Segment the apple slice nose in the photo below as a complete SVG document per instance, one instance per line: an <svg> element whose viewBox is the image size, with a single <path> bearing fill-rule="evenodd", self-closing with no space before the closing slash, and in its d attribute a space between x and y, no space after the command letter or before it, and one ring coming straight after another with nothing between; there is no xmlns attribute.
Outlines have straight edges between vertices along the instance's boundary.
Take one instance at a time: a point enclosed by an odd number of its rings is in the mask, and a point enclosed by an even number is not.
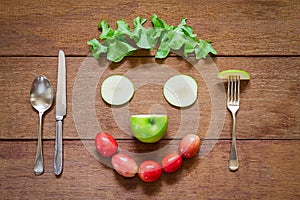
<svg viewBox="0 0 300 200"><path fill-rule="evenodd" d="M132 115L130 118L130 127L133 135L140 141L146 143L154 143L159 141L165 134L167 130L168 124L168 119L167 115L155 114L143 114L141 115Z"/></svg>

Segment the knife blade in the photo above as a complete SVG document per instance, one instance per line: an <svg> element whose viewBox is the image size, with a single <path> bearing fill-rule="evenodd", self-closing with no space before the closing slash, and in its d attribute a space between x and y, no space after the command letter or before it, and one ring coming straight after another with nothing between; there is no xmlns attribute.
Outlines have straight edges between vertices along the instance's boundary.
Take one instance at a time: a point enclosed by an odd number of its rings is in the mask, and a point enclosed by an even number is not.
<svg viewBox="0 0 300 200"><path fill-rule="evenodd" d="M66 114L66 72L65 55L63 50L59 50L58 65L58 75L57 82L56 103L56 137L55 141L54 158L54 172L56 175L60 175L62 171L63 163L63 159L62 134L63 132L62 127L63 123L63 119Z"/></svg>

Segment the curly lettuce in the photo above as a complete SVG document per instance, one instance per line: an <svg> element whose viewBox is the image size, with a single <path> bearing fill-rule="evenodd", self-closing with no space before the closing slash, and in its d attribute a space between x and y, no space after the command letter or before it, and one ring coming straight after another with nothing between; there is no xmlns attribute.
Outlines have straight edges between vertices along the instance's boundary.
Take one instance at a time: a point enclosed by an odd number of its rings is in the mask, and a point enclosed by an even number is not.
<svg viewBox="0 0 300 200"><path fill-rule="evenodd" d="M133 20L133 28L132 30L124 20L119 20L116 22L117 26L116 30L112 29L105 19L97 25L102 30L98 40L95 38L87 42L93 55L94 58L99 59L101 54L106 54L108 60L115 62L120 62L125 57L130 55L138 49L152 49L156 47L157 49L155 57L158 58L166 58L171 50L176 50L183 49L184 57L191 53L194 53L197 59L205 58L209 53L213 54L217 54L216 50L212 46L210 42L201 39L197 40L197 35L193 31L192 27L186 24L187 19L184 17L178 26L170 26L156 15L152 15L152 23L153 27L144 27L144 25L147 20L144 18L138 17Z"/></svg>

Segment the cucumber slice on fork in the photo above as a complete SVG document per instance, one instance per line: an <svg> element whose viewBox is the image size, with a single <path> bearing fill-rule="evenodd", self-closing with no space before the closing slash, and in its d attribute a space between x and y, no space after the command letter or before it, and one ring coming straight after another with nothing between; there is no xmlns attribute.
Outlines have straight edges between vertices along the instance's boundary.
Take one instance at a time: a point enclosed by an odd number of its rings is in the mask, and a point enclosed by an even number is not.
<svg viewBox="0 0 300 200"><path fill-rule="evenodd" d="M240 80L250 80L251 77L249 73L243 70L225 70L220 72L219 72L217 76L219 78L224 79L228 79L230 77L240 77Z"/></svg>

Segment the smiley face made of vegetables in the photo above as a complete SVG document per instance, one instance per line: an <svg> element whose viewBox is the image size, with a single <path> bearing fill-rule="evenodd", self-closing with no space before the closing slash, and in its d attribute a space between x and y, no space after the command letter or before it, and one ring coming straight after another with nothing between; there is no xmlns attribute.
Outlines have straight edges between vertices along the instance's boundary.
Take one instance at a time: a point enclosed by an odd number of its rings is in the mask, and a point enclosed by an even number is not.
<svg viewBox="0 0 300 200"><path fill-rule="evenodd" d="M222 129L225 116L226 107L225 105L226 95L219 83L224 83L216 77L218 69L212 62L204 62L200 61L195 63L190 62L194 68L188 73L195 75L199 81L199 88L201 85L201 98L199 98L190 106L182 108L172 104L168 101L164 91L166 88L168 80L174 80L173 77L182 77L180 66L176 66L168 65L168 62L161 64L154 62L138 64L129 68L124 64L124 68L116 69L110 66L111 62L102 59L99 61L91 57L87 57L81 64L75 79L72 94L72 110L75 127L78 134L85 148L96 160L105 165L114 169L123 176L128 177L133 177L137 172L142 180L149 181L153 181L160 173L152 172L145 169L152 168L156 168L154 162L147 162L141 165L145 161L152 160L158 163L161 167L163 173L172 173L178 170L186 155L188 156L192 155L199 143L200 139L194 139L190 134L198 136L200 121L200 116L207 117L208 113L200 112L201 103L210 103L211 107L210 118L215 120L209 120L209 127L204 138L217 138ZM130 117L142 115L142 119L155 114L160 115L167 115L169 129L164 133L164 139L168 133L175 139L164 142L158 145L159 148L149 149L152 144L145 144L145 151L130 151L122 146L123 140L115 142L105 134L100 134L98 138L104 140L99 143L113 145L114 148L105 149L100 149L105 155L113 155L109 157L102 156L95 146L95 140L97 133L101 133L106 132L113 137L117 135L116 130L124 134L133 135L130 125ZM116 106L110 106L100 95L101 88L105 80L109 77L117 75L122 73L122 77L127 77L133 86L133 93L127 102ZM214 140L203 140L199 154L195 154L201 157L207 155L214 146ZM109 125L103 120L109 118ZM143 99L143 95L151 98L149 99ZM144 91L153 87L153 91ZM134 112L130 111L129 107L133 108ZM177 140L177 138L182 138L182 142ZM112 127L111 123L112 119L114 122ZM184 137L191 138L183 140ZM105 153L112 150L109 154Z"/></svg>
<svg viewBox="0 0 300 200"><path fill-rule="evenodd" d="M159 141L163 137L166 132L168 125L168 119L167 115L155 114L148 115L142 114L144 115L132 115L130 118L130 126L132 134L140 141L146 143L153 143ZM190 106L196 101L197 97L197 90L198 90L196 81L191 77L187 75L175 75L167 80L164 85L163 92L165 99L173 106L182 108ZM134 86L131 80L129 80L126 76L120 75L111 75L106 78L103 82L101 88L101 95L103 100L107 103L113 106L119 106L125 104L131 100L134 95Z"/></svg>
<svg viewBox="0 0 300 200"><path fill-rule="evenodd" d="M200 140L199 136L193 134L189 134L181 140L177 151L165 155L165 157L159 162L152 160L144 160L139 166L133 157L126 153L118 152L118 143L108 134L104 132L96 134L95 141L96 149L101 155L110 158L111 156L111 166L119 175L126 177L134 177L136 173L143 182L152 182L156 181L161 177L162 173L174 173L180 168L183 158L190 158L196 155L200 146ZM168 125L168 119L167 115L157 114L139 114L130 116L130 126L132 134L140 141L146 143L152 143L157 142L165 135ZM175 75L168 79L164 85L163 90L163 94L168 103L169 103L173 106L183 108L191 105L197 100L197 83L193 78L187 75ZM113 106L122 106L131 100L134 95L134 87L133 82L123 75L111 75L104 80L101 86L101 95L103 100L107 103Z"/></svg>

